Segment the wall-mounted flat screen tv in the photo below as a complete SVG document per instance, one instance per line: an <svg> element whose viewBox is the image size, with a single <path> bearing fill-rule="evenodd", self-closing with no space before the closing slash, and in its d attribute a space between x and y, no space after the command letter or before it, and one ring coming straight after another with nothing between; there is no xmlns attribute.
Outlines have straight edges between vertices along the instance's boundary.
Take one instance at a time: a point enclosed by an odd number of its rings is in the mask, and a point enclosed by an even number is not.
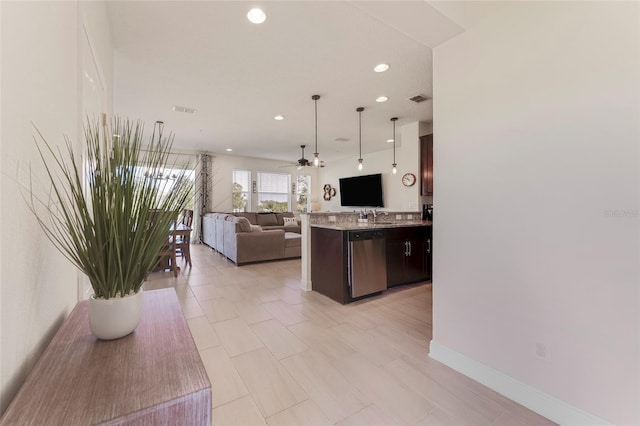
<svg viewBox="0 0 640 426"><path fill-rule="evenodd" d="M369 175L349 177L339 179L341 206L348 207L384 207L382 189L382 174L373 174Z"/></svg>

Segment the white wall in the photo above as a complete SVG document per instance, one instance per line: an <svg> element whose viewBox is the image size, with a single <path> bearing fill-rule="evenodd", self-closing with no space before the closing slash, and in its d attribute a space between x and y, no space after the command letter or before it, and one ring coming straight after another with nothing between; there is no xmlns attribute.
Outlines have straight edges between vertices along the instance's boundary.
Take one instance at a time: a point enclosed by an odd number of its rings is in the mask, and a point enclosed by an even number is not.
<svg viewBox="0 0 640 426"><path fill-rule="evenodd" d="M78 272L52 246L44 236L22 199L18 183L28 183L27 165L31 164L33 175L42 178L43 170L33 142L32 121L52 144L63 144L63 134L68 135L78 151L82 111L80 40L81 6L78 2L4 2L0 3L1 35L1 120L0 227L2 237L0 255L1 300L0 397L0 411L4 411L51 338L77 301ZM94 35L102 45L109 45L109 37L98 29ZM108 56L102 60L102 66L111 67ZM89 7L93 11L98 5L94 4Z"/></svg>
<svg viewBox="0 0 640 426"><path fill-rule="evenodd" d="M363 170L358 172L358 152L351 158L330 163L319 172L319 195L320 211L352 211L354 208L340 207L339 178L362 175L382 173L384 209L399 211L416 211L421 210L420 197L420 153L419 136L430 133L430 124L414 122L397 128L397 136L398 140L396 149L397 175L392 175L393 151L389 149L368 154L363 154ZM337 189L337 195L329 201L322 199L323 192L322 188L326 183ZM406 187L401 184L401 176L406 173L413 173L418 179L413 187Z"/></svg>
<svg viewBox="0 0 640 426"><path fill-rule="evenodd" d="M232 212L232 206L231 196L232 186L232 173L234 169L243 170L251 170L251 179L257 181L257 172L266 172L289 173L291 176L291 182L295 182L297 175L310 175L312 184L311 193L311 198L315 197L318 191L317 184L317 169L313 167L306 167L298 171L296 166L291 166L292 163L262 159L229 155L216 154L212 154L212 171L211 175L212 189L212 200L211 205L214 212ZM252 193L250 211L256 211L258 202L256 193ZM293 211L295 207L293 198L291 198L290 210Z"/></svg>
<svg viewBox="0 0 640 426"><path fill-rule="evenodd" d="M436 206L433 262L434 342L596 416L620 425L640 425L640 296L639 292L640 226L640 150L640 4L633 2L533 2L517 6L434 49L434 202ZM541 360L535 355L536 342L546 345L548 360Z"/></svg>
<svg viewBox="0 0 640 426"><path fill-rule="evenodd" d="M82 77L83 83L83 111L82 118L95 116L101 112L106 112L110 115L113 110L113 51L105 2L101 1L83 1L79 3L80 9L80 36L82 48L81 52L83 67ZM90 104L95 103L99 104L96 109ZM100 98L97 102L95 98Z"/></svg>

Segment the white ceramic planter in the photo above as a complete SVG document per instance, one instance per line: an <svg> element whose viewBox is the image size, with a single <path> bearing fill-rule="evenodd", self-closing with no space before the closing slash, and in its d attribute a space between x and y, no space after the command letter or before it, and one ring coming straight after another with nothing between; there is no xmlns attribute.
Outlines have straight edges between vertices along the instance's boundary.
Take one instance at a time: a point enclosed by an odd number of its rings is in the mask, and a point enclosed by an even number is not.
<svg viewBox="0 0 640 426"><path fill-rule="evenodd" d="M98 338L104 340L111 340L121 338L133 332L140 322L142 311L143 292L141 288L138 293L120 298L102 299L95 299L92 295L89 302L89 319L91 332Z"/></svg>

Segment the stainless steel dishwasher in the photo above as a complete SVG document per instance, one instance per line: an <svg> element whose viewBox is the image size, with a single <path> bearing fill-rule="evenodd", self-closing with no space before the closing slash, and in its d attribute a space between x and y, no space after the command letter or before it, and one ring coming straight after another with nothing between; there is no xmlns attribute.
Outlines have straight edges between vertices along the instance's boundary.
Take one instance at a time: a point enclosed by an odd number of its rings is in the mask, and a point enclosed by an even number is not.
<svg viewBox="0 0 640 426"><path fill-rule="evenodd" d="M384 231L380 230L364 230L360 231L348 231L348 266L350 293L352 298L355 298L386 290L387 286L386 261L386 257Z"/></svg>

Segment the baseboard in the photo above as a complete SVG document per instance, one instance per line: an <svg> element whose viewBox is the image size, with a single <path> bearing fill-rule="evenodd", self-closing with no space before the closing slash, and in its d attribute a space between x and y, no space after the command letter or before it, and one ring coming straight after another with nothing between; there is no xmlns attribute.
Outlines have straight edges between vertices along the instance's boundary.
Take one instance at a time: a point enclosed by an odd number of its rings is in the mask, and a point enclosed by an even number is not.
<svg viewBox="0 0 640 426"><path fill-rule="evenodd" d="M545 417L561 425L577 425L584 426L588 425L607 426L613 426L611 423L584 411L492 368L478 362L473 359L446 347L432 340L430 344L430 357L465 375L516 402Z"/></svg>

